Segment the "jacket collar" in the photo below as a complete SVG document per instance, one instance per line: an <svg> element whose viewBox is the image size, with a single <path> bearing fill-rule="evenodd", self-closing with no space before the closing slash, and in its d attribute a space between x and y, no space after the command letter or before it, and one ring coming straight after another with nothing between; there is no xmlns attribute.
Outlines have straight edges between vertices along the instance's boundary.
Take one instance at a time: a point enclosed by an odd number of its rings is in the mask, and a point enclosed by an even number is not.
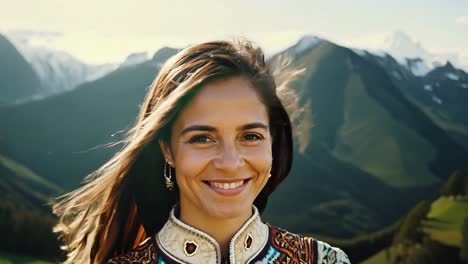
<svg viewBox="0 0 468 264"><path fill-rule="evenodd" d="M169 219L164 226L156 236L156 240L159 247L163 253L175 261L181 263L221 263L221 251L219 245L216 240L206 233L191 226L184 223L175 217L174 209L171 210ZM232 238L229 244L229 263L245 263L253 259L260 253L267 243L269 234L269 227L261 221L257 208L253 206L253 214L235 234Z"/></svg>

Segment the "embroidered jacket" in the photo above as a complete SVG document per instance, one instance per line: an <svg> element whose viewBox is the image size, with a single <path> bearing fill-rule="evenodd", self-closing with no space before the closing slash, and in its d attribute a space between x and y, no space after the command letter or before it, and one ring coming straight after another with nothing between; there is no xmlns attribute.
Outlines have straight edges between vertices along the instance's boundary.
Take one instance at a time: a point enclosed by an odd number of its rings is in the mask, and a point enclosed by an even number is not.
<svg viewBox="0 0 468 264"><path fill-rule="evenodd" d="M261 222L258 211L254 206L254 214L238 231L231 240L229 246L229 255L226 259L222 259L220 247L212 237L205 233L184 223L175 217L173 209L165 226L154 237L150 237L136 248L126 254L112 258L107 262L108 264L125 263L131 264L136 263L158 264L181 263L251 263L256 264L276 263L301 264L305 263L320 264L349 264L350 261L344 251L312 238L297 235Z"/></svg>

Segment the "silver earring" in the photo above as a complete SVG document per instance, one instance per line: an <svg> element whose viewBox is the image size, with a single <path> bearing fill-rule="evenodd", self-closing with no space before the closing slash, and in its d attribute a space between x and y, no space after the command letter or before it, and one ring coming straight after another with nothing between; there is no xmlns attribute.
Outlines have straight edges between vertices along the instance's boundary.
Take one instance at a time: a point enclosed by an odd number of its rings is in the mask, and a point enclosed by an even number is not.
<svg viewBox="0 0 468 264"><path fill-rule="evenodd" d="M171 170L172 167L170 163L166 160L164 166L164 175L166 187L169 190L173 190L174 186L174 182L172 180L172 175ZM167 172L168 170L168 174Z"/></svg>

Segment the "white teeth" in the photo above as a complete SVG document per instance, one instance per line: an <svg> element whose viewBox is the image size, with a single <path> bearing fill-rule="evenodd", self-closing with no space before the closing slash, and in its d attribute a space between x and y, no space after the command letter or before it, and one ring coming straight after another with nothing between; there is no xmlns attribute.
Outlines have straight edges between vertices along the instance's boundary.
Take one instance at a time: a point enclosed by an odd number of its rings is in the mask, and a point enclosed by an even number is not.
<svg viewBox="0 0 468 264"><path fill-rule="evenodd" d="M227 183L222 183L214 182L210 182L210 184L212 187L226 189L226 190L233 189L240 187L243 183L245 181L237 181L239 182Z"/></svg>

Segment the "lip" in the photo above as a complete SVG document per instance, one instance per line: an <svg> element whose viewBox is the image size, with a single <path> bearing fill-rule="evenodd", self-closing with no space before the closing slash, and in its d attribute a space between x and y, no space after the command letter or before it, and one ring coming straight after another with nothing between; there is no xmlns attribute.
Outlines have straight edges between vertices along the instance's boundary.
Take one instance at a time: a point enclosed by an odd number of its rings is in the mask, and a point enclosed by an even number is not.
<svg viewBox="0 0 468 264"><path fill-rule="evenodd" d="M241 181L250 180L250 178L233 178L231 179L215 179L205 180L202 182L211 182L226 183L230 183L237 182Z"/></svg>
<svg viewBox="0 0 468 264"><path fill-rule="evenodd" d="M240 194L246 187L251 178L246 178L248 179L225 179L207 180L202 182L210 189L216 193L223 196L234 196ZM231 189L225 189L216 187L211 185L210 182L225 183L231 183L240 182L238 181L243 181L242 185L238 187Z"/></svg>

